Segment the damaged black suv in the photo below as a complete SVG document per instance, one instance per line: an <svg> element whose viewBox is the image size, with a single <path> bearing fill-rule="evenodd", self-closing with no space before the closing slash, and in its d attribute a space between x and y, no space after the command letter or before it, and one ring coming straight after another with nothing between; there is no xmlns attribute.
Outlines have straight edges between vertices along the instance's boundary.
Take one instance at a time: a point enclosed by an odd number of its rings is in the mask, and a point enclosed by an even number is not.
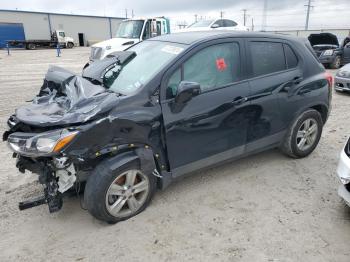
<svg viewBox="0 0 350 262"><path fill-rule="evenodd" d="M39 174L39 181L44 187L44 196L20 203L21 210L47 202L50 212L58 211L63 203L62 198L72 190L84 187L84 204L91 214L97 218L112 223L130 218L145 209L157 188L165 188L173 181L195 171L225 161L235 159L265 150L278 147L289 156L299 158L309 155L317 146L330 109L332 78L328 75L309 49L307 41L279 35L217 31L182 33L157 37L137 44L125 51L112 54L103 60L94 62L79 76L57 67L50 68L39 93L31 103L18 108L8 121L9 129L3 136L17 159L16 166L22 173L26 170Z"/></svg>

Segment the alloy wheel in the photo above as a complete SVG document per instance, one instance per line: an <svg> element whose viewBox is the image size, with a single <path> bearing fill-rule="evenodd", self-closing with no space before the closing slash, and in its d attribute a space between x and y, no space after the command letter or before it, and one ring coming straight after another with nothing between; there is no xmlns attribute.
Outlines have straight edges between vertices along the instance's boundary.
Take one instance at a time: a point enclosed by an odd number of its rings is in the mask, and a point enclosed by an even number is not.
<svg viewBox="0 0 350 262"><path fill-rule="evenodd" d="M146 200L150 190L150 183L148 177L139 170L128 170L119 175L111 184L108 189L106 195L106 207L108 211L112 216L117 217L123 217L132 215L138 211L142 207Z"/></svg>
<svg viewBox="0 0 350 262"><path fill-rule="evenodd" d="M305 151L312 147L316 141L319 130L316 120L309 118L304 121L299 128L299 129L297 133L296 140L298 149L302 151Z"/></svg>

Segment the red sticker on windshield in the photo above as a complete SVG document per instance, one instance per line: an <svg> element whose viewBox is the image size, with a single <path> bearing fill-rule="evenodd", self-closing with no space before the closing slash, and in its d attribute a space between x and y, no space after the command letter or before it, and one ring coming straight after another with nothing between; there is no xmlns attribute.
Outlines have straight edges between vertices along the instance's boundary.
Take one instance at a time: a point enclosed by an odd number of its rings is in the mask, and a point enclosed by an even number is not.
<svg viewBox="0 0 350 262"><path fill-rule="evenodd" d="M216 65L218 70L221 71L222 71L226 70L227 66L225 61L224 58L218 58L216 61Z"/></svg>

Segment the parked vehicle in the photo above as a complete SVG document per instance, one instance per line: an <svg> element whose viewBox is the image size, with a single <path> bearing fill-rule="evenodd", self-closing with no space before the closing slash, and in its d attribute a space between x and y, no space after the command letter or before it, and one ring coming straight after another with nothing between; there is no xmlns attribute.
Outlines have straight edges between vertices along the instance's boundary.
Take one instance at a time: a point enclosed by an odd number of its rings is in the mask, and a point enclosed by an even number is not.
<svg viewBox="0 0 350 262"><path fill-rule="evenodd" d="M25 47L26 49L33 50L39 47L47 47L56 48L58 44L62 47L67 48L73 48L74 46L74 40L72 37L68 37L66 36L64 31L60 30L55 30L52 34L50 40L12 40L8 41L8 44L12 47Z"/></svg>
<svg viewBox="0 0 350 262"><path fill-rule="evenodd" d="M342 185L339 187L338 192L339 196L346 202L346 204L350 206L350 138L341 152L340 156L340 160L337 169L337 173L341 181Z"/></svg>
<svg viewBox="0 0 350 262"><path fill-rule="evenodd" d="M125 20L120 24L117 31L115 36L111 39L101 42L94 44L91 48L90 62L86 66L93 61L103 59L108 55L114 52L118 51L122 51L128 48L132 45L144 40L157 36L170 33L170 22L168 18L162 17L157 17L153 18L137 18Z"/></svg>
<svg viewBox="0 0 350 262"><path fill-rule="evenodd" d="M208 20L200 20L190 25L187 28L179 30L182 32L206 31L207 30L223 30L244 31L249 31L248 27L240 25L236 22L230 19L210 19Z"/></svg>
<svg viewBox="0 0 350 262"><path fill-rule="evenodd" d="M336 69L340 68L344 64L350 63L350 37L345 38L345 39L341 45L339 45L338 39L336 35L329 33L321 33L319 34L311 34L308 38L319 59L324 66L332 69Z"/></svg>
<svg viewBox="0 0 350 262"><path fill-rule="evenodd" d="M334 87L336 91L350 91L350 64L347 64L338 71L335 77L335 87Z"/></svg>
<svg viewBox="0 0 350 262"><path fill-rule="evenodd" d="M50 212L58 211L62 205L62 197L73 188L79 188L81 183L86 181L84 196L85 205L91 214L97 218L112 223L127 219L143 211L149 203L156 189L164 189L173 181L200 169L277 147L290 157L299 158L308 156L316 147L329 114L332 78L307 47L307 42L289 36L221 31L183 33L160 36L137 44L123 52L117 52L104 59L93 63L79 76L57 67L50 69L38 96L31 103L18 108L8 121L9 129L3 136L17 159L16 167L22 172L26 170L39 174L39 181L44 185L45 193L43 197L19 204L21 209L48 202Z"/></svg>

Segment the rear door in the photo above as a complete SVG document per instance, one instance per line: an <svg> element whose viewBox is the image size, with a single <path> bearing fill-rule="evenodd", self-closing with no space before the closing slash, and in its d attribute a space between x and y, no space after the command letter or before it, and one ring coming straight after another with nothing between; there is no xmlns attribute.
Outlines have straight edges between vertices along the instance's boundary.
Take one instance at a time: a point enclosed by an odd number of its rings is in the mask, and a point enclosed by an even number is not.
<svg viewBox="0 0 350 262"><path fill-rule="evenodd" d="M213 42L203 44L177 62L165 77L162 86L162 108L168 156L172 172L175 177L213 164L239 155L244 154L248 124L245 114L248 103L246 99L249 95L249 82L243 80L244 56L244 48L240 40L217 40ZM201 93L185 104L176 104L174 98L178 85L182 80L196 82L201 85Z"/></svg>
<svg viewBox="0 0 350 262"><path fill-rule="evenodd" d="M250 125L248 129L247 140L247 151L251 151L272 145L279 142L284 135L283 131L286 129L288 122L284 119L282 111L284 105L281 102L280 94L285 94L288 89L302 80L302 72L298 65L298 60L290 46L282 40L274 39L251 39L247 40L248 51L248 55L250 63L250 78L249 82L251 89L251 94L249 98L251 103Z"/></svg>

